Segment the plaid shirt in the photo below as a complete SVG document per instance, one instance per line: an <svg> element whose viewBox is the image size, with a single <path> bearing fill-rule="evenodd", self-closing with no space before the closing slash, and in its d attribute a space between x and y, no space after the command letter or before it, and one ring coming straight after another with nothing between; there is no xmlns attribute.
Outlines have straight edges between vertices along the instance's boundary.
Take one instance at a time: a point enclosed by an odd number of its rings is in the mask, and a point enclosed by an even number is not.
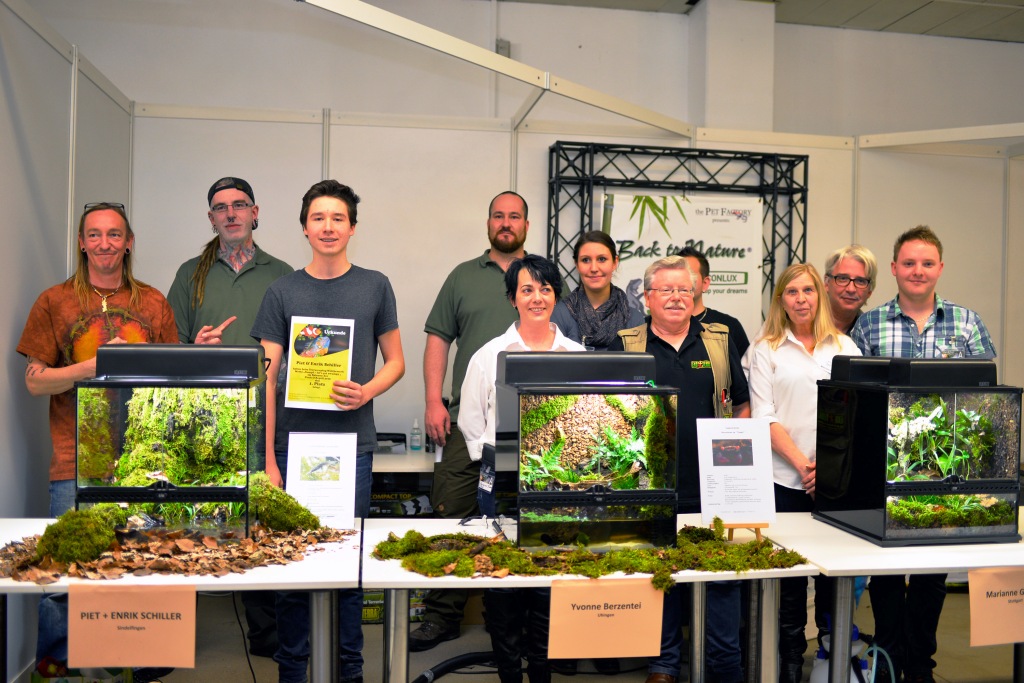
<svg viewBox="0 0 1024 683"><path fill-rule="evenodd" d="M936 296L935 309L925 325L923 332L919 333L915 321L901 311L897 298L863 314L857 320L850 335L865 356L877 356L919 358L942 357L942 347L951 345L948 340L955 336L955 345L963 348L965 356L972 357L993 358L997 355L990 336L980 317L976 312Z"/></svg>

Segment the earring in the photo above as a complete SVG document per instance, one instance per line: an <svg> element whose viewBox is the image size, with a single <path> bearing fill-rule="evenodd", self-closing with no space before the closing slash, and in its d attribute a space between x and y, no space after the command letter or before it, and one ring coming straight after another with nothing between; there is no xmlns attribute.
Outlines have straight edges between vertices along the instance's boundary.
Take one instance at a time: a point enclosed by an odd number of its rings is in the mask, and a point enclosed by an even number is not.
<svg viewBox="0 0 1024 683"><path fill-rule="evenodd" d="M125 252L125 256L127 256L131 253L129 248L126 248Z"/></svg>
<svg viewBox="0 0 1024 683"><path fill-rule="evenodd" d="M86 253L86 249L82 248L81 251L81 253L85 254Z"/></svg>

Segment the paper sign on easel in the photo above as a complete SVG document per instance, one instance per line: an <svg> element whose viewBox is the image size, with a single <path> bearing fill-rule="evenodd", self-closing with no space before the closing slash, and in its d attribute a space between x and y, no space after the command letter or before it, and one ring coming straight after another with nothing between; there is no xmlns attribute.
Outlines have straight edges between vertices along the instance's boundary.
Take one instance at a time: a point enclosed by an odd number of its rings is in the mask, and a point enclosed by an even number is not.
<svg viewBox="0 0 1024 683"><path fill-rule="evenodd" d="M288 441L287 492L320 518L323 524L339 529L350 529L354 527L354 512L357 435L353 433L309 433L291 432Z"/></svg>
<svg viewBox="0 0 1024 683"><path fill-rule="evenodd" d="M653 587L649 577L609 581L591 580L556 580L552 581L548 655L550 659L628 657L658 656L660 649L662 616L664 593Z"/></svg>
<svg viewBox="0 0 1024 683"><path fill-rule="evenodd" d="M1024 642L1024 568L983 568L969 571L970 599L970 646L980 646Z"/></svg>
<svg viewBox="0 0 1024 683"><path fill-rule="evenodd" d="M71 667L160 667L193 668L195 664L196 610L196 592L194 586L165 586L153 587L73 584L68 588L68 662Z"/></svg>
<svg viewBox="0 0 1024 683"><path fill-rule="evenodd" d="M746 419L697 419L698 454L702 521L708 525L717 516L727 524L762 524L775 522L775 511L771 443L768 419L759 418Z"/></svg>

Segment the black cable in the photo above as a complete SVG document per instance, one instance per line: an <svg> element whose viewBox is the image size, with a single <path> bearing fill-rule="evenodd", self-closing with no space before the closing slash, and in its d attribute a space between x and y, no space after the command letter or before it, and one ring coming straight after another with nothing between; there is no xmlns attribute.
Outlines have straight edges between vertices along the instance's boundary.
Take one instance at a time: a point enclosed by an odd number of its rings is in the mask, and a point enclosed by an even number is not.
<svg viewBox="0 0 1024 683"><path fill-rule="evenodd" d="M247 664L251 674L253 683L257 683L256 675L254 670L246 640L245 632L241 620L236 599L238 592L233 591L228 594L230 595L236 621L238 625L243 647L243 651L246 658Z"/></svg>
<svg viewBox="0 0 1024 683"><path fill-rule="evenodd" d="M483 664L493 664L495 654L491 651L465 653L443 661L426 670L414 679L412 683L430 683L447 674L468 666Z"/></svg>

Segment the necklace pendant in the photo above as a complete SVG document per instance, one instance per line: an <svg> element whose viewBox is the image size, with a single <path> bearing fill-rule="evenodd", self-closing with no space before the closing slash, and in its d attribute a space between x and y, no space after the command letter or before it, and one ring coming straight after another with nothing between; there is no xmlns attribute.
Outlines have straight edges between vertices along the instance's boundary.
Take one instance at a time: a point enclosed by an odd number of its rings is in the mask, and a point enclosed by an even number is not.
<svg viewBox="0 0 1024 683"><path fill-rule="evenodd" d="M102 301L101 302L101 308L102 312L106 313L108 310L107 302L107 298L105 297L101 297Z"/></svg>

